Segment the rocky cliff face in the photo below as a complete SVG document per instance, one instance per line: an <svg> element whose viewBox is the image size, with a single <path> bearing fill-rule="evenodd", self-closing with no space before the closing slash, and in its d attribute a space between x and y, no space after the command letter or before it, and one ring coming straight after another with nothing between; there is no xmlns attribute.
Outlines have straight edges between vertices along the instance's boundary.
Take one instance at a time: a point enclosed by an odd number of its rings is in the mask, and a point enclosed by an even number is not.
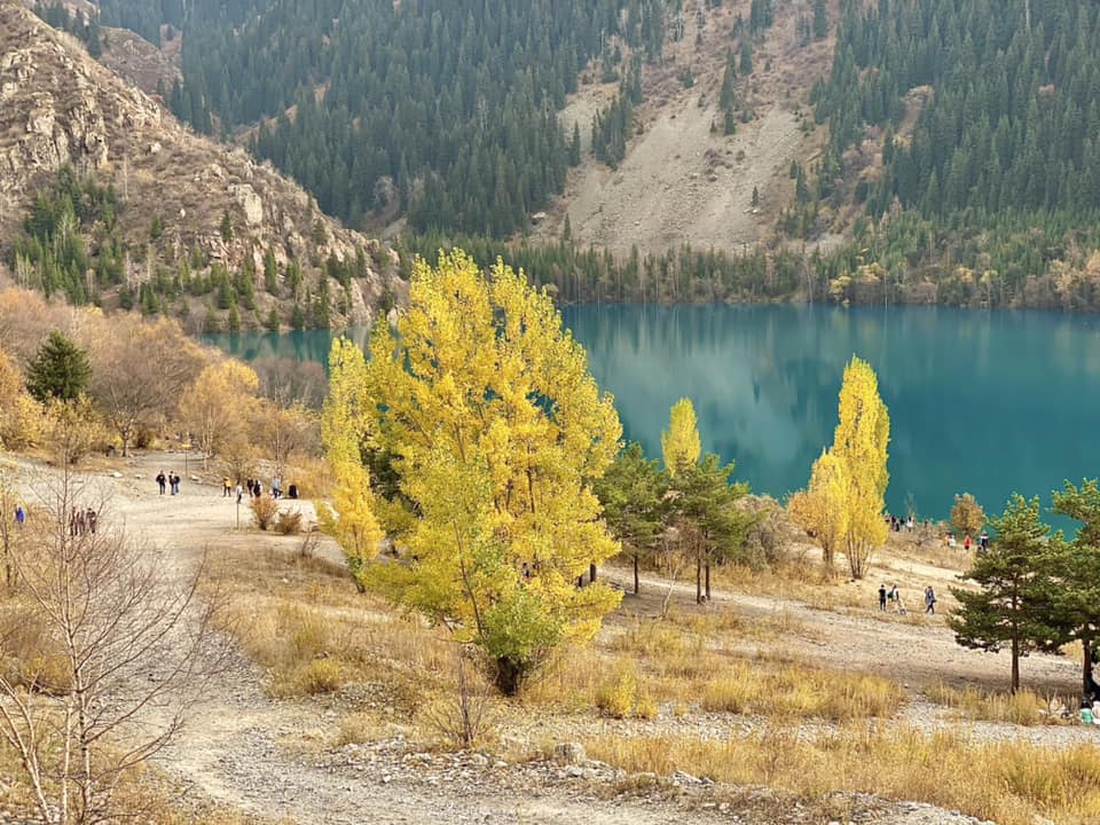
<svg viewBox="0 0 1100 825"><path fill-rule="evenodd" d="M322 277L317 265L333 256L342 261L354 260L361 250L366 256L368 272L351 283L347 312L333 321L359 323L368 320L385 296L403 297L404 285L395 275L396 255L381 244L345 228L321 213L312 198L299 186L242 151L196 135L180 125L165 108L90 58L75 39L48 27L14 0L0 0L0 248L11 240L36 192L49 187L64 164L114 185L121 201L118 217L127 241L139 248L149 241L151 221L159 217L167 243L179 255L199 252L207 260L238 269L249 256L261 273L264 253L271 249L281 266L293 257L305 267L308 279ZM235 231L230 241L224 241L218 225L228 211Z"/></svg>

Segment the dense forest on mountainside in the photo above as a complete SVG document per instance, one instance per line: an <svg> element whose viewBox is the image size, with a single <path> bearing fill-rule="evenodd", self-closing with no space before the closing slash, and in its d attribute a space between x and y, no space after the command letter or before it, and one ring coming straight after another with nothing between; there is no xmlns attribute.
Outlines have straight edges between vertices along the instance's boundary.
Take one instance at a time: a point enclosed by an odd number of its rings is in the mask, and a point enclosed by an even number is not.
<svg viewBox="0 0 1100 825"><path fill-rule="evenodd" d="M231 134L309 187L324 210L354 224L370 211L407 215L412 233L405 250L429 253L456 242L471 248L483 264L501 253L567 300L807 300L1100 309L1100 15L1100 5L1076 0L884 0L874 5L842 0L831 76L811 91L817 120L830 126L825 151L805 163L792 159L793 197L776 205L774 234L761 250L709 250L681 245L662 254L616 257L574 242L567 222L562 237L544 246L504 241L562 190L567 167L581 162L579 127L563 134L557 114L584 66L594 66L602 81L620 80L619 94L593 118L591 148L596 158L615 168L629 151L635 108L642 103L642 74L693 7L669 0L526 0L520 3L425 0L317 0L306 5L283 0L103 1L101 23L128 26L155 40L184 31L182 83L163 91L174 112L200 132ZM822 0L785 9L753 0L732 31L720 91L718 129L730 135L749 112L740 102L753 53L783 14L795 15L798 46L829 35L830 19ZM87 40L94 21L65 18L51 5L39 5L39 14ZM848 240L819 252L813 241L826 232L843 234ZM721 1L699 0L700 11Z"/></svg>
<svg viewBox="0 0 1100 825"><path fill-rule="evenodd" d="M419 0L395 4L389 0L321 0L306 4L283 0L236 28L211 13L189 19L182 55L183 84L167 95L174 112L200 131L231 132L236 126L268 119L253 140L253 151L303 182L326 211L355 224L366 211L401 204L416 230L445 229L503 236L524 225L526 217L562 189L571 149L556 114L577 84L578 71L592 59L602 57L612 75L625 68L619 40L655 58L664 39L665 0L489 0Z"/></svg>
<svg viewBox="0 0 1100 825"><path fill-rule="evenodd" d="M931 264L941 301L968 301L958 266L976 271L961 276L990 305L1015 303L1100 309L1100 268L1082 250L1095 249L1100 208L1100 5L1079 0L882 0L871 6L845 0L831 78L814 90L817 117L830 123L831 144L819 168L817 196L834 200L852 195L864 205L866 217L860 242L880 269L870 274L885 282L892 278L903 293L906 274ZM849 151L866 137L871 126L882 130L881 167L852 170ZM852 190L837 185L839 178L862 172Z"/></svg>

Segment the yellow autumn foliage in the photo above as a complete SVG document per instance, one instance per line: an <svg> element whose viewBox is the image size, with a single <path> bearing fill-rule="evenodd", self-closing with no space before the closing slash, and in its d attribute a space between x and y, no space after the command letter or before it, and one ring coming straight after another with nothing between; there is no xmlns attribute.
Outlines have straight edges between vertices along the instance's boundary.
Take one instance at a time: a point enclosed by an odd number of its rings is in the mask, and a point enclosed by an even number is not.
<svg viewBox="0 0 1100 825"><path fill-rule="evenodd" d="M326 445L335 465L356 461L349 443L332 439L333 428L346 429L351 440L389 461L400 488L372 507L388 534L397 539L401 562L380 561L364 567L359 580L399 603L451 628L458 639L479 644L497 667L497 686L510 693L555 645L592 639L604 615L618 604L620 594L600 582L579 589L575 584L591 563L601 563L619 550L600 518L600 505L589 484L608 468L620 446L621 426L610 395L601 394L588 369L586 353L565 329L548 295L531 289L523 275L499 263L485 274L464 253L441 255L437 268L418 261L411 281L409 306L393 333L385 323L376 326L364 371L366 391L346 406L349 420L326 424ZM533 574L527 579L521 573L524 563Z"/></svg>

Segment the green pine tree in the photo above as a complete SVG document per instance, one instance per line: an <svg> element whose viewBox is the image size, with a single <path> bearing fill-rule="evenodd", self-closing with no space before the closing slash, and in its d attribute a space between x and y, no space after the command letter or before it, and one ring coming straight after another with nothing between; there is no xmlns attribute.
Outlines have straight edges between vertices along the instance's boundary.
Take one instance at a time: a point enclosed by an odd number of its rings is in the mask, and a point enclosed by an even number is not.
<svg viewBox="0 0 1100 825"><path fill-rule="evenodd" d="M668 503L665 495L668 488L667 475L660 470L658 461L647 460L640 444L634 442L620 453L601 479L594 484L594 490L603 507L604 518L612 532L622 542L624 550L633 560L634 594L640 591L639 561L652 555L663 525Z"/></svg>
<svg viewBox="0 0 1100 825"><path fill-rule="evenodd" d="M87 353L75 344L73 340L58 330L53 330L40 348L28 367L27 376L28 391L37 400L43 403L52 399L68 402L76 400L86 391L92 372Z"/></svg>
<svg viewBox="0 0 1100 825"><path fill-rule="evenodd" d="M1040 506L1038 496L1029 501L1015 493L1001 517L989 520L997 538L988 549L978 552L964 577L982 588L978 591L950 588L960 607L948 619L948 624L955 633L957 643L965 647L993 652L1007 646L1011 653L1011 690L1014 694L1020 687L1019 658L1034 649L1057 649L1060 632L1055 625L1054 604L1055 594L1054 563L1061 551L1061 533L1051 537L1048 526L1039 521Z"/></svg>

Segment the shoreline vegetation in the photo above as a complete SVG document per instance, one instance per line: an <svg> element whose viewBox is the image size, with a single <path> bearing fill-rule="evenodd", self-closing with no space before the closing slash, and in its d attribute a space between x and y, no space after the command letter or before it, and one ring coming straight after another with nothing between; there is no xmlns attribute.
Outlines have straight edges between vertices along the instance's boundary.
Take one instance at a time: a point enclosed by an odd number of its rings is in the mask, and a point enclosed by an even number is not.
<svg viewBox="0 0 1100 825"><path fill-rule="evenodd" d="M711 780L717 799L760 784L833 813L834 793L926 802L1015 825L1046 815L1071 824L1094 821L1100 796L1078 788L1100 773L1100 756L1070 724L1077 671L1092 690L1100 493L1094 480L1055 493L1056 511L1083 524L1072 542L1040 522L1038 499L1013 498L1001 517L987 518L972 497L958 496L952 522L962 536L991 526L992 542L949 554L932 526L891 527L883 517L891 423L871 365L853 355L839 389L834 442L813 465L806 489L784 504L752 496L729 457L703 453L694 405L685 397L672 406L658 459L624 442L613 399L601 391L550 297L501 264L489 273L459 251L432 267L421 261L411 279L410 310L373 331L368 353L341 338L331 348L332 380L319 411L293 376L267 375L190 341L174 321L109 323L98 309L60 310L30 291L0 291L0 334L21 347L0 358L0 434L5 448L52 464L0 476L1 613L21 632L0 635L0 652L16 677L0 674L0 699L24 713L0 718L0 780L17 789L16 803L48 813L53 799L84 782L83 811L126 812L145 758L100 775L49 772L77 728L48 724L82 702L103 703L110 694L81 686L83 657L64 654L67 630L48 590L26 586L57 566L87 586L90 604L118 591L120 582L84 575L122 528L85 529L91 489L73 467L90 466L152 525L165 506L192 521L158 525L165 548L195 562L185 592L203 595L204 625L226 632L265 674L209 674L225 682L209 694L232 694L237 680L250 679L263 702L327 702L334 710L322 748L396 741L395 749L497 754L523 771L564 747L585 747L619 786L642 792L681 772ZM201 449L204 464L166 499L152 491L155 453L123 457L132 445L152 446L173 430ZM1026 672L1022 680L1018 659L1030 652L1068 654L1081 665ZM1006 662L945 661L958 646L990 652L1011 648L1011 677ZM245 478L251 483L244 530L210 518L228 519ZM185 522L211 543L211 559L176 538ZM343 699L381 680L382 707ZM887 609L884 580L901 583L912 599ZM112 764L106 746L85 741L89 765ZM313 501L279 499L280 477ZM882 654L919 646L879 672ZM176 569L141 554L152 576ZM1026 744L1004 741L1025 727L1039 737Z"/></svg>

